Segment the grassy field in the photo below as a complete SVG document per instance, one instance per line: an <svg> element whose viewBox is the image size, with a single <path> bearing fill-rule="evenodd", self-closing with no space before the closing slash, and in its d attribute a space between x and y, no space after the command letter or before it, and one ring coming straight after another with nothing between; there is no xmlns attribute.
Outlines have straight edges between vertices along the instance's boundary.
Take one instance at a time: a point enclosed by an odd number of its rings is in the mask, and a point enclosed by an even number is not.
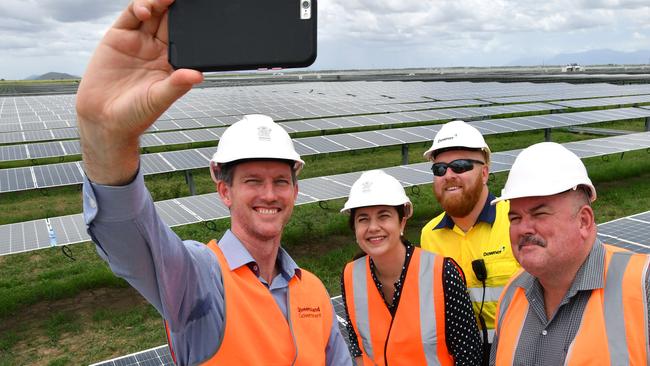
<svg viewBox="0 0 650 366"><path fill-rule="evenodd" d="M0 257L0 365L74 365L91 363L160 345L165 342L161 319L154 309L149 305L122 280L115 277L96 254L92 243L70 246L75 261L65 257L58 248ZM344 200L329 201L324 209L314 204L298 206L284 233L284 245L300 265L316 273L324 282L332 295L340 294L339 277L343 266L357 250L345 216L338 212ZM594 204L598 223L650 209L650 155L646 150L584 160L600 196ZM0 197L0 224L81 212L80 187L64 188L6 194ZM399 165L401 161L401 148L395 147L310 157L300 178L304 178ZM414 203L415 211L406 231L407 237L414 243L419 242L419 229L440 210L429 185L406 190ZM147 185L156 201L189 195L182 173L171 173L147 177ZM487 141L494 151L521 148L544 139L543 131L488 136ZM218 238L229 225L229 219L218 220L212 231L203 223L174 228L181 238L203 241ZM212 192L214 188L206 169L194 173L198 193ZM422 153L430 146L426 143L410 145L409 162L422 162ZM643 121L608 123L605 128L643 130ZM563 142L596 137L553 131L553 140ZM507 174L499 173L492 176L489 185L494 194L499 194Z"/></svg>

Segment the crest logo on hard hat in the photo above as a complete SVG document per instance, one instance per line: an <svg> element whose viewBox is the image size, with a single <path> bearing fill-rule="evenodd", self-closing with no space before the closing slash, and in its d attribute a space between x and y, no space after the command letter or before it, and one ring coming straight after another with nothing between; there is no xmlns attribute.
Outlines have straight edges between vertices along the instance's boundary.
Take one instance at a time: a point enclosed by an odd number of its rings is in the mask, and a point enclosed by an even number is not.
<svg viewBox="0 0 650 366"><path fill-rule="evenodd" d="M261 141L270 141L271 139L271 129L268 127L264 126L260 126L259 128L258 126L258 139Z"/></svg>
<svg viewBox="0 0 650 366"><path fill-rule="evenodd" d="M362 188L361 186L362 192L367 193L371 191L373 181L366 181L362 183Z"/></svg>

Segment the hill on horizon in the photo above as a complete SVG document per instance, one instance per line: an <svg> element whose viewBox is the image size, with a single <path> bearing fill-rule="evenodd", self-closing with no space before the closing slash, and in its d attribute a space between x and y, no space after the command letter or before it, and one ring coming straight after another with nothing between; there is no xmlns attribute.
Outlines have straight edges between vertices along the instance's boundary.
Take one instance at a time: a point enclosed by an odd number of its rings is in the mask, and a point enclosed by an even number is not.
<svg viewBox="0 0 650 366"><path fill-rule="evenodd" d="M26 78L25 80L53 80L74 79L80 79L80 77L78 76L73 75L65 73L55 72L50 72L40 75L33 75Z"/></svg>

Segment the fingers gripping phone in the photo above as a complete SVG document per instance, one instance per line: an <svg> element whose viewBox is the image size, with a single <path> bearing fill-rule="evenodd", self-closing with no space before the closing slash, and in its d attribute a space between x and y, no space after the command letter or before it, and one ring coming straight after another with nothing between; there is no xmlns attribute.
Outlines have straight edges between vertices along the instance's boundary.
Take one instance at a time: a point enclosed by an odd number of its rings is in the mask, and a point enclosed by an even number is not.
<svg viewBox="0 0 650 366"><path fill-rule="evenodd" d="M169 9L168 26L169 32L168 61L175 69L188 68L203 71L220 71L305 67L310 65L316 60L317 26L317 0L176 0Z"/></svg>

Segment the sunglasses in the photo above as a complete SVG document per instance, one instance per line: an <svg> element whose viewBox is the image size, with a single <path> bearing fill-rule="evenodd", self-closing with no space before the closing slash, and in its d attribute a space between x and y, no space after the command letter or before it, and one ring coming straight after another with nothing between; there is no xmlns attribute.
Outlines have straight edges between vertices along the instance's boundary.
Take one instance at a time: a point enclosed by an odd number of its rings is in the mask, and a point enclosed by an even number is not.
<svg viewBox="0 0 650 366"><path fill-rule="evenodd" d="M447 168L451 168L454 173L459 174L469 171L473 170L475 164L479 164L484 165L485 163L481 161L470 159L458 159L448 163L434 163L431 168L434 176L443 176L447 173Z"/></svg>

